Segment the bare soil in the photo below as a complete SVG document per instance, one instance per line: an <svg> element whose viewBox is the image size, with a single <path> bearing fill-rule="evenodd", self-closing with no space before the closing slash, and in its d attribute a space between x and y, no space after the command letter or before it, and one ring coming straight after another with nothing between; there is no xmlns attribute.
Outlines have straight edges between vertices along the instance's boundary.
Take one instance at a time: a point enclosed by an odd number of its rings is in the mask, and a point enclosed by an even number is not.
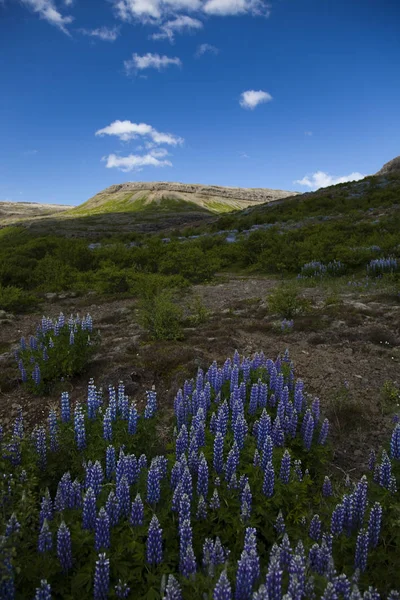
<svg viewBox="0 0 400 600"><path fill-rule="evenodd" d="M334 455L331 471L339 476L357 476L366 469L370 447L377 450L388 441L394 413L399 412L398 399L388 404L382 393L383 384L389 380L400 388L400 304L391 296L377 298L376 292L345 291L332 305L325 302L327 294L321 287L304 289L302 293L310 300L310 312L294 318L294 329L286 334L280 331L280 318L269 313L266 298L277 282L269 278L223 276L214 285L195 285L189 295L199 296L210 314L205 322L195 327L185 327L183 340L151 342L138 324L135 298L102 301L91 295L79 298L58 297L42 306L41 313L2 319L0 329L0 421L6 429L11 426L18 406L22 406L29 428L45 420L50 405L58 405L61 391L68 390L73 401L84 401L89 377L105 388L123 381L129 396L141 407L145 401L145 391L155 385L158 395L159 405L166 416L172 415L173 398L185 379L195 376L198 367L206 369L214 359L221 363L237 349L243 355L263 350L265 355L274 359L288 348L295 366L296 376L304 380L307 392L320 398L323 413L331 420ZM95 329L101 333L101 343L87 373L70 381L59 383L50 397L35 397L22 387L14 358L14 350L18 345L20 337L34 333L42 314L54 317L61 311L65 314L91 312ZM190 296L180 299L184 307L190 300Z"/></svg>

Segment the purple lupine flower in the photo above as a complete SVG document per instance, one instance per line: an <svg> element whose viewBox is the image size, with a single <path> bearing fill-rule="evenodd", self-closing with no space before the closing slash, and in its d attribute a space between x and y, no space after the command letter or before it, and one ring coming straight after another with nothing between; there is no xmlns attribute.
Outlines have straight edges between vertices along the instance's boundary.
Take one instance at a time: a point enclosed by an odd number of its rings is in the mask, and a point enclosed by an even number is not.
<svg viewBox="0 0 400 600"><path fill-rule="evenodd" d="M117 417L117 402L115 389L113 386L109 386L109 399L108 408L110 409L111 417L112 421L115 421Z"/></svg>
<svg viewBox="0 0 400 600"><path fill-rule="evenodd" d="M37 386L40 384L41 378L41 373L39 365L36 363L33 370L32 374L32 378L34 382Z"/></svg>
<svg viewBox="0 0 400 600"><path fill-rule="evenodd" d="M147 419L153 417L157 409L157 396L155 391L150 391L146 392L147 402L144 413L144 418Z"/></svg>
<svg viewBox="0 0 400 600"><path fill-rule="evenodd" d="M180 552L180 570L183 574L185 568L184 564L184 560L188 549L192 547L193 533L189 518L187 518L180 521L179 528Z"/></svg>
<svg viewBox="0 0 400 600"><path fill-rule="evenodd" d="M125 467L124 471L128 481L128 484L131 485L135 483L138 477L138 469L137 460L135 455L127 455L125 458Z"/></svg>
<svg viewBox="0 0 400 600"><path fill-rule="evenodd" d="M261 465L261 458L258 450L256 448L254 452L253 465L255 467L257 467Z"/></svg>
<svg viewBox="0 0 400 600"><path fill-rule="evenodd" d="M202 520L206 520L207 516L207 504L203 496L201 495L200 495L197 508L196 515L197 520L201 521Z"/></svg>
<svg viewBox="0 0 400 600"><path fill-rule="evenodd" d="M313 401L311 407L311 411L314 417L315 424L316 422L317 424L320 418L320 402L319 398L315 397Z"/></svg>
<svg viewBox="0 0 400 600"><path fill-rule="evenodd" d="M61 420L64 422L69 422L70 420L70 403L69 396L68 392L63 392L61 395Z"/></svg>
<svg viewBox="0 0 400 600"><path fill-rule="evenodd" d="M221 574L213 592L213 600L232 600L232 592L230 583L227 576L226 569Z"/></svg>
<svg viewBox="0 0 400 600"><path fill-rule="evenodd" d="M241 494L240 498L241 502L241 514L246 515L246 518L250 517L252 505L252 495L249 483L247 482L244 487ZM244 506L246 506L246 510L244 510Z"/></svg>
<svg viewBox="0 0 400 600"><path fill-rule="evenodd" d="M305 448L309 451L311 447L313 437L314 429L314 419L310 411L308 411L305 416L304 419L303 423L305 423L304 427L304 431L303 438Z"/></svg>
<svg viewBox="0 0 400 600"><path fill-rule="evenodd" d="M379 541L380 532L381 528L382 514L382 507L379 502L376 502L371 509L369 518L368 529L368 536L369 542L372 548L376 547Z"/></svg>
<svg viewBox="0 0 400 600"><path fill-rule="evenodd" d="M194 553L193 548L191 545L187 547L186 552L182 559L181 566L181 571L183 576L187 578L191 576L195 575L197 569L195 556Z"/></svg>
<svg viewBox="0 0 400 600"><path fill-rule="evenodd" d="M224 438L221 432L219 430L215 436L214 443L214 453L213 464L215 471L219 474L221 474L223 470L223 454Z"/></svg>
<svg viewBox="0 0 400 600"><path fill-rule="evenodd" d="M153 466L149 469L148 473L147 482L147 501L151 504L156 504L160 499L160 485L161 475L158 468Z"/></svg>
<svg viewBox="0 0 400 600"><path fill-rule="evenodd" d="M74 419L75 439L79 450L83 450L86 446L86 435L85 430L84 415L81 407L78 402L75 407Z"/></svg>
<svg viewBox="0 0 400 600"><path fill-rule="evenodd" d="M51 588L50 584L48 584L46 579L42 579L41 584L39 588L36 588L36 592L34 600L51 600L52 596L51 595Z"/></svg>
<svg viewBox="0 0 400 600"><path fill-rule="evenodd" d="M49 491L47 488L46 492L41 501L41 508L39 516L39 528L41 529L45 520L52 520L53 516L53 506Z"/></svg>
<svg viewBox="0 0 400 600"><path fill-rule="evenodd" d="M131 590L127 584L122 582L120 578L118 582L118 584L114 587L116 595L117 598L124 599L128 598L129 594Z"/></svg>
<svg viewBox="0 0 400 600"><path fill-rule="evenodd" d="M236 470L238 466L238 458L237 453L233 447L232 447L228 455L225 467L225 477L227 482L230 482L232 477L236 472Z"/></svg>
<svg viewBox="0 0 400 600"><path fill-rule="evenodd" d="M58 530L57 537L57 554L62 570L65 572L72 568L72 557L71 536L69 528L68 528L63 520Z"/></svg>
<svg viewBox="0 0 400 600"><path fill-rule="evenodd" d="M354 524L362 525L364 518L367 502L368 483L365 474L358 483L356 489L353 494L353 514Z"/></svg>
<svg viewBox="0 0 400 600"><path fill-rule="evenodd" d="M107 441L111 442L112 440L112 422L111 411L110 407L107 407L104 414L103 421L103 438Z"/></svg>
<svg viewBox="0 0 400 600"><path fill-rule="evenodd" d="M94 600L105 600L109 597L110 575L110 570L109 559L107 558L105 553L100 553L96 562L93 591L94 593Z"/></svg>
<svg viewBox="0 0 400 600"><path fill-rule="evenodd" d="M259 388L258 384L253 384L251 388L250 396L249 409L248 408L249 412L250 415L254 415L256 413L258 406Z"/></svg>
<svg viewBox="0 0 400 600"><path fill-rule="evenodd" d="M266 577L266 587L268 595L269 600L281 600L282 596L282 572L278 558L273 558L270 563Z"/></svg>
<svg viewBox="0 0 400 600"><path fill-rule="evenodd" d="M92 467L91 472L91 479L90 484L94 492L96 497L100 494L102 487L104 476L101 464L99 461L96 461Z"/></svg>
<svg viewBox="0 0 400 600"><path fill-rule="evenodd" d="M314 515L311 521L309 531L309 537L315 541L319 541L319 540L321 536L321 528L322 524L319 515Z"/></svg>
<svg viewBox="0 0 400 600"><path fill-rule="evenodd" d="M249 555L246 551L243 551L240 558L238 562L238 566L237 570L236 577L235 600L248 600L251 598L251 594L254 580L252 566L252 561Z"/></svg>
<svg viewBox="0 0 400 600"><path fill-rule="evenodd" d="M176 439L176 457L178 461L179 459L182 454L187 452L188 448L189 441L189 437L187 428L185 424L183 424Z"/></svg>
<svg viewBox="0 0 400 600"><path fill-rule="evenodd" d="M354 522L354 516L353 495L344 495L342 499L344 514L343 526L346 531L348 536L350 535L353 528Z"/></svg>
<svg viewBox="0 0 400 600"><path fill-rule="evenodd" d="M332 486L331 482L328 476L325 476L324 481L322 488L322 493L324 497L328 497L332 496L333 493Z"/></svg>
<svg viewBox="0 0 400 600"><path fill-rule="evenodd" d="M350 582L345 574L340 574L334 578L333 582L335 591L338 596L342 595L345 600L350 599L351 587Z"/></svg>
<svg viewBox="0 0 400 600"><path fill-rule="evenodd" d="M394 429L391 437L390 448L390 455L392 459L400 460L400 424L398 423L397 423Z"/></svg>
<svg viewBox="0 0 400 600"><path fill-rule="evenodd" d="M83 529L92 530L95 528L96 522L96 496L94 492L92 487L89 487L84 497L83 504L82 520L82 525Z"/></svg>
<svg viewBox="0 0 400 600"><path fill-rule="evenodd" d="M106 450L106 474L105 476L107 481L111 480L115 471L116 465L116 457L115 450L114 446L110 445L109 445Z"/></svg>
<svg viewBox="0 0 400 600"><path fill-rule="evenodd" d="M181 479L182 489L183 494L187 494L190 500L192 499L193 493L193 486L192 477L188 467L186 466L183 470Z"/></svg>
<svg viewBox="0 0 400 600"><path fill-rule="evenodd" d="M332 513L331 520L331 531L332 535L339 535L343 532L344 518L344 508L342 504L337 504L335 508Z"/></svg>
<svg viewBox="0 0 400 600"><path fill-rule="evenodd" d="M119 499L112 490L108 496L106 504L106 510L109 517L111 527L118 524L120 517L120 510Z"/></svg>
<svg viewBox="0 0 400 600"><path fill-rule="evenodd" d="M326 441L329 431L329 423L328 419L324 419L324 420L322 424L318 440L319 445L325 445Z"/></svg>
<svg viewBox="0 0 400 600"><path fill-rule="evenodd" d="M130 524L134 526L139 526L143 525L144 517L144 507L139 493L135 496L135 500L132 502L131 509L130 520Z"/></svg>
<svg viewBox="0 0 400 600"><path fill-rule="evenodd" d="M38 552L43 554L44 553L51 550L53 545L52 540L52 534L49 527L47 519L45 519L41 528L40 533L38 537Z"/></svg>
<svg viewBox="0 0 400 600"><path fill-rule="evenodd" d="M170 574L168 578L167 587L166 585L165 594L162 600L183 600L181 588L178 582L173 575Z"/></svg>
<svg viewBox="0 0 400 600"><path fill-rule="evenodd" d="M274 422L272 430L272 434L271 436L275 447L282 447L284 444L284 434L279 417L277 416L274 421Z"/></svg>
<svg viewBox="0 0 400 600"><path fill-rule="evenodd" d="M269 498L273 495L274 491L275 475L273 466L272 462L269 462L266 467L264 474L264 477L262 490L264 495Z"/></svg>
<svg viewBox="0 0 400 600"><path fill-rule="evenodd" d="M162 530L156 515L153 515L149 528L148 533L148 537L146 543L146 550L147 562L152 565L152 563L156 565L162 563Z"/></svg>
<svg viewBox="0 0 400 600"><path fill-rule="evenodd" d="M51 409L49 412L48 420L50 436L50 450L55 453L59 447L57 435L58 427L57 416L55 410Z"/></svg>
<svg viewBox="0 0 400 600"><path fill-rule="evenodd" d="M359 571L364 572L366 568L368 553L369 538L367 530L361 530L357 537L355 557L355 568L361 570Z"/></svg>
<svg viewBox="0 0 400 600"><path fill-rule="evenodd" d="M291 462L291 458L290 454L287 449L285 451L282 458L280 470L280 480L281 480L283 484L288 484L290 479Z"/></svg>
<svg viewBox="0 0 400 600"><path fill-rule="evenodd" d="M120 514L122 516L128 516L130 513L131 506L130 493L130 489L127 478L124 474L120 481L116 486L116 496L119 502Z"/></svg>
<svg viewBox="0 0 400 600"><path fill-rule="evenodd" d="M35 437L35 441L36 451L38 455L38 461L40 469L43 470L46 468L47 458L46 434L45 428L42 425L36 428L34 433Z"/></svg>
<svg viewBox="0 0 400 600"><path fill-rule="evenodd" d="M382 459L379 471L379 482L381 486L388 489L391 481L392 473L392 465L389 457L386 451L384 449L382 452Z"/></svg>
<svg viewBox="0 0 400 600"><path fill-rule="evenodd" d="M270 435L271 431L271 419L267 412L265 408L264 408L260 418L258 427L257 432L257 447L260 452L263 448L266 438Z"/></svg>
<svg viewBox="0 0 400 600"><path fill-rule="evenodd" d="M209 505L212 510L216 510L220 508L220 501L218 491L215 487L214 489L213 494L211 499Z"/></svg>
<svg viewBox="0 0 400 600"><path fill-rule="evenodd" d="M207 498L208 492L208 482L209 474L207 462L203 452L201 453L198 470L197 494L200 496L201 495L205 498Z"/></svg>
<svg viewBox="0 0 400 600"><path fill-rule="evenodd" d="M138 413L135 402L132 402L130 408L129 406L128 423L128 431L129 435L133 435L136 433L137 427L138 417Z"/></svg>
<svg viewBox="0 0 400 600"><path fill-rule="evenodd" d="M280 565L282 569L286 569L290 567L293 551L292 553L292 548L290 543L289 536L285 533L282 540L281 544L279 548L279 557Z"/></svg>
<svg viewBox="0 0 400 600"><path fill-rule="evenodd" d="M240 450L243 449L244 445L245 438L247 434L248 430L248 426L246 421L243 415L239 413L239 415L235 422L234 427L234 438Z"/></svg>
<svg viewBox="0 0 400 600"><path fill-rule="evenodd" d="M267 435L265 439L264 445L262 449L261 464L262 469L265 473L268 463L272 462L272 456L274 445L271 436Z"/></svg>
<svg viewBox="0 0 400 600"><path fill-rule="evenodd" d="M20 524L17 519L15 513L13 513L7 523L6 526L5 536L8 537L14 533L18 533L20 529Z"/></svg>
<svg viewBox="0 0 400 600"><path fill-rule="evenodd" d="M216 427L216 431L221 433L224 438L226 434L228 427L228 423L229 409L225 400L224 403L219 407L217 415Z"/></svg>
<svg viewBox="0 0 400 600"><path fill-rule="evenodd" d="M284 518L282 512L283 511L279 511L277 518L275 522L274 527L278 535L284 534L286 529Z"/></svg>
<svg viewBox="0 0 400 600"><path fill-rule="evenodd" d="M370 471L374 471L376 462L376 454L374 450L372 449L371 449L369 454L368 467Z"/></svg>
<svg viewBox="0 0 400 600"><path fill-rule="evenodd" d="M102 548L106 548L106 549L110 547L110 523L108 515L104 507L102 507L96 519L95 532L95 549L98 553Z"/></svg>
<svg viewBox="0 0 400 600"><path fill-rule="evenodd" d="M96 387L94 384L94 379L89 379L88 390L87 402L88 414L88 418L92 420L96 418L97 408L98 408L97 393Z"/></svg>
<svg viewBox="0 0 400 600"><path fill-rule="evenodd" d="M303 479L303 475L301 461L300 459L296 459L294 462L294 473L298 481L301 482Z"/></svg>
<svg viewBox="0 0 400 600"><path fill-rule="evenodd" d="M77 508L77 509L81 508L83 504L82 495L82 488L80 483L76 478L73 483L71 485L71 508Z"/></svg>

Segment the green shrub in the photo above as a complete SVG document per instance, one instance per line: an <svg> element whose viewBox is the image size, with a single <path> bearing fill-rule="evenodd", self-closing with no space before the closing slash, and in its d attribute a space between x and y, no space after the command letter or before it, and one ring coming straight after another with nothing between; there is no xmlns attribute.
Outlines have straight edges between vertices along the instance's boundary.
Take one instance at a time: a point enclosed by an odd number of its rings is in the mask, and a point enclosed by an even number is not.
<svg viewBox="0 0 400 600"><path fill-rule="evenodd" d="M26 292L20 288L13 286L6 286L4 287L0 285L0 309L3 310L16 313L23 312L36 308L38 302L38 298L32 294Z"/></svg>
<svg viewBox="0 0 400 600"><path fill-rule="evenodd" d="M188 306L190 313L188 320L192 325L196 326L206 322L210 315L210 311L207 309L199 295L195 295L192 299Z"/></svg>
<svg viewBox="0 0 400 600"><path fill-rule="evenodd" d="M139 317L141 324L149 334L152 340L177 340L182 338L182 324L183 314L181 309L174 301L174 295L172 290L164 289L146 297L142 298L139 304Z"/></svg>
<svg viewBox="0 0 400 600"><path fill-rule="evenodd" d="M285 319L292 319L297 315L304 313L309 309L310 304L308 300L300 296L298 286L294 283L280 285L274 288L267 298L268 307L272 313L276 314Z"/></svg>

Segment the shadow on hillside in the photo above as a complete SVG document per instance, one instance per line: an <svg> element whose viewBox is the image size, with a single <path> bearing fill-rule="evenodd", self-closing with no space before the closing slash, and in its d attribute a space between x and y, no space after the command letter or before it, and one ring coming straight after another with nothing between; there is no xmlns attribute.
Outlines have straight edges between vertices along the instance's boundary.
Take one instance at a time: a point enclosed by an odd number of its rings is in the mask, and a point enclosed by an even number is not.
<svg viewBox="0 0 400 600"><path fill-rule="evenodd" d="M104 214L77 216L61 216L56 215L49 217L39 218L22 224L32 233L40 235L62 235L68 237L77 237L100 238L106 235L111 235L136 232L137 233L155 233L213 222L218 219L218 215L214 215L203 211L193 211L186 213L181 212L177 213L150 213L117 212Z"/></svg>

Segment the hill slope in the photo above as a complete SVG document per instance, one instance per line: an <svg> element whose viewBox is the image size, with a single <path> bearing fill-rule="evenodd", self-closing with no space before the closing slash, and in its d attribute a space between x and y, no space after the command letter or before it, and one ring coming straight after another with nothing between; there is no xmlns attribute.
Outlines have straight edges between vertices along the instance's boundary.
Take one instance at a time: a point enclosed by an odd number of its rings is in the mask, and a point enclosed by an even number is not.
<svg viewBox="0 0 400 600"><path fill-rule="evenodd" d="M52 215L66 211L72 207L68 206L53 204L45 204L26 202L11 202L5 201L0 203L0 226L9 225L21 220L22 219L31 219L37 217Z"/></svg>

